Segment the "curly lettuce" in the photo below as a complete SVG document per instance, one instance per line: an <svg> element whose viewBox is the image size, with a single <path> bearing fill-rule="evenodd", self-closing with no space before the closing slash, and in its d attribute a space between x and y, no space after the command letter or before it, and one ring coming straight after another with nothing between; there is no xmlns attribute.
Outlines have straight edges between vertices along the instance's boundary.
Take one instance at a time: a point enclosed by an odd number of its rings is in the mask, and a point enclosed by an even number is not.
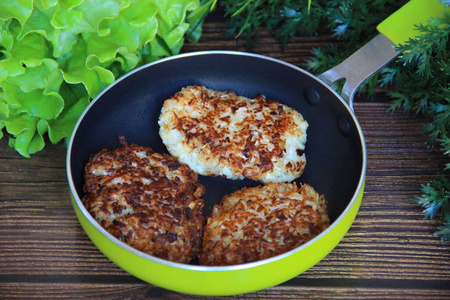
<svg viewBox="0 0 450 300"><path fill-rule="evenodd" d="M13 1L0 1L0 138L8 136L10 146L26 157L43 149L48 139L52 144L69 139L76 121L92 99L106 87L124 74L141 65L179 52L186 37L191 41L197 41L200 36L203 19L216 1L212 0L64 0L17 0Z"/></svg>

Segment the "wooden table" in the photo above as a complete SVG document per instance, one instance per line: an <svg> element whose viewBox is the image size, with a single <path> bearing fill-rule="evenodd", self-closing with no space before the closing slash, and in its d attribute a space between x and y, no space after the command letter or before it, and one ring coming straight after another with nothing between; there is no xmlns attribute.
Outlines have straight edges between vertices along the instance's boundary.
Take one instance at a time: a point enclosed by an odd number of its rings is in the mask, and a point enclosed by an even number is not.
<svg viewBox="0 0 450 300"><path fill-rule="evenodd" d="M439 221L423 219L422 209L408 200L420 194L420 185L434 179L448 160L439 150L428 147L425 143L426 136L421 133L421 128L429 119L419 116L406 116L400 112L388 113L389 99L379 93L372 102L360 97L353 106L365 134L368 153L368 168L365 193L360 211L351 229L338 246L323 260L306 272L283 284L258 292L233 297L238 299L253 298L280 299L365 299L397 298L412 299L450 299L450 244L432 235ZM11 299L91 298L98 299L198 299L206 298L178 294L143 282L120 269L99 252L80 227L71 205L65 170L66 148L62 145L49 145L30 159L23 158L7 145L7 137L0 140L0 298ZM311 49L332 42L329 36L311 38L299 37L291 40L282 54L277 43L266 32L261 32L261 38L255 52L284 60L297 65L310 56ZM182 52L217 49L245 51L244 41L225 35L225 23L218 14L208 17L201 41L196 44L186 44Z"/></svg>

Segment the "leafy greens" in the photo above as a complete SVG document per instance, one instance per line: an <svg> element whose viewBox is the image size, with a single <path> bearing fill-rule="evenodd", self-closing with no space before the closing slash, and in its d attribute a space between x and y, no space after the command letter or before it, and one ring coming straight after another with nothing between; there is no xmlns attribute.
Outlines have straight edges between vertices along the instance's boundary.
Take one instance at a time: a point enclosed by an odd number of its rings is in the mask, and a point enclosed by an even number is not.
<svg viewBox="0 0 450 300"><path fill-rule="evenodd" d="M26 157L44 148L46 142L45 135L53 144L68 139L77 120L92 98L119 77L136 67L163 57L177 54L184 43L185 37L194 42L200 37L203 20L215 1L211 0L106 0L15 0L17 1L0 1L0 139L6 134L9 138L9 145Z"/></svg>

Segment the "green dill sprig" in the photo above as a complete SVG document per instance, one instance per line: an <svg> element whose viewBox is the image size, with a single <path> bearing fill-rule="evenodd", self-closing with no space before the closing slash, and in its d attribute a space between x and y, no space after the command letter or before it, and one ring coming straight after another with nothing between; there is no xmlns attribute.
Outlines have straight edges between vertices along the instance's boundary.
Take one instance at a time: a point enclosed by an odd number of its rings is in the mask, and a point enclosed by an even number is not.
<svg viewBox="0 0 450 300"><path fill-rule="evenodd" d="M424 208L425 219L434 219L435 217L440 215L445 222L450 222L450 181L446 176L441 175L439 180L433 181L425 185L422 185L422 195L417 197L412 200L420 205Z"/></svg>
<svg viewBox="0 0 450 300"><path fill-rule="evenodd" d="M434 180L427 184L422 186L422 195L411 200L424 208L425 219L432 219L439 218L444 221L443 225L438 227L438 231L433 234L441 237L442 240L450 240L450 179L444 175L441 175L438 180Z"/></svg>
<svg viewBox="0 0 450 300"><path fill-rule="evenodd" d="M433 235L442 237L441 238L441 240L445 241L449 241L450 239L450 223L445 223L442 225L437 227L438 230L433 234Z"/></svg>
<svg viewBox="0 0 450 300"><path fill-rule="evenodd" d="M228 22L228 33L238 36L245 34L248 49L251 50L258 40L258 28L265 27L284 45L287 41L289 37L299 34L317 34L318 28L322 20L325 16L321 14L320 5L326 4L326 0L303 0L299 1L291 0L226 0L221 3L225 10L225 15L229 17Z"/></svg>
<svg viewBox="0 0 450 300"><path fill-rule="evenodd" d="M283 46L290 37L298 35L316 35L321 33L330 32L338 39L368 40L376 34L376 25L386 18L393 11L401 7L408 0L382 0L364 1L342 0L303 0L299 1L291 0L226 0L221 2L228 17L229 33L239 36L245 33L248 47L250 51L258 40L258 28L263 27L270 31Z"/></svg>
<svg viewBox="0 0 450 300"><path fill-rule="evenodd" d="M396 90L388 93L393 100L390 110L402 108L406 113L425 114L431 117L433 121L423 126L423 132L427 134L427 142L431 145L439 143L445 156L450 156L450 44L449 40L450 34L450 11L446 10L442 17L433 18L426 24L417 25L418 36L399 46L398 49L403 53L396 62L395 79L392 83ZM450 240L450 206L449 202L450 196L450 162L444 168L444 173L421 188L422 195L412 200L424 209L425 219L439 218L443 220L442 224L433 235L440 236L442 240Z"/></svg>
<svg viewBox="0 0 450 300"><path fill-rule="evenodd" d="M446 142L450 135L450 40L450 10L446 10L442 17L432 18L429 23L417 26L418 36L399 46L398 49L403 52L398 61L397 77L395 83L395 92L388 93L394 100L391 106L391 110L402 108L407 113L413 112L426 114L432 117L432 122L425 125L423 129L428 135L428 142L433 145L437 142L440 142L446 156L450 153L450 143Z"/></svg>

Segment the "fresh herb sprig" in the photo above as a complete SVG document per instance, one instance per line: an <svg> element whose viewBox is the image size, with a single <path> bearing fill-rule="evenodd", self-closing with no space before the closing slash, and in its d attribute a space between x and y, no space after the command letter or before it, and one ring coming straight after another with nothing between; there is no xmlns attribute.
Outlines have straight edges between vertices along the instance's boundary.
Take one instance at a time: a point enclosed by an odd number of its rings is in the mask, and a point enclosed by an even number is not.
<svg viewBox="0 0 450 300"><path fill-rule="evenodd" d="M247 48L251 49L258 39L258 28L265 27L275 35L275 37L281 41L283 45L287 42L288 38L297 34L317 34L318 28L322 21L324 15L310 14L311 11L321 11L317 9L328 1L322 0L304 0L300 1L290 0L238 0L234 1L228 0L221 3L225 9L226 16L230 16L229 21L229 33L239 36L244 33L246 34Z"/></svg>
<svg viewBox="0 0 450 300"><path fill-rule="evenodd" d="M438 230L433 234L441 237L442 240L450 240L450 177L443 175L441 175L438 180L434 180L427 184L422 186L422 195L415 198L416 199L411 200L424 208L425 219L432 219L439 218L443 220L443 224L437 228Z"/></svg>
<svg viewBox="0 0 450 300"><path fill-rule="evenodd" d="M450 29L450 9L446 9L442 17L432 18L428 23L417 26L417 30L420 34L415 38L398 47L403 53L398 60L399 65L394 74L395 79L394 83L396 91L387 93L394 99L391 105L391 110L402 109L407 113L422 113L430 116L433 120L424 126L423 130L428 136L428 144L433 145L439 144L446 156L450 156ZM439 218L443 220L443 224L434 234L440 236L442 240L450 240L450 163L447 163L438 179L422 186L422 195L412 200L424 208L425 218Z"/></svg>
<svg viewBox="0 0 450 300"><path fill-rule="evenodd" d="M405 4L408 0L377 0L369 1L333 0L329 1L313 0L309 11L305 1L261 0L257 1L247 0L227 0L223 1L227 15L232 16L229 20L230 32L237 34L247 33L247 42L250 49L258 39L258 27L266 27L283 45L293 35L313 35L327 32L336 38L337 43L312 50L312 58L304 62L302 66L316 73L321 73L338 64L366 43L377 34L376 26L393 12ZM371 96L377 87L388 88L387 93L392 99L390 110L402 110L408 114L425 114L431 117L432 121L424 126L423 130L428 136L427 142L431 145L440 145L445 156L450 156L450 24L450 9L447 9L442 17L431 19L428 24L422 24L417 27L418 36L398 47L404 53L395 61L368 80L358 90ZM450 211L449 207L450 189L450 163L443 167L442 173L437 179L421 186L422 195L412 200L424 208L425 218L439 218L444 221L435 234L446 240L450 240ZM450 7L450 0L440 0L446 7Z"/></svg>

